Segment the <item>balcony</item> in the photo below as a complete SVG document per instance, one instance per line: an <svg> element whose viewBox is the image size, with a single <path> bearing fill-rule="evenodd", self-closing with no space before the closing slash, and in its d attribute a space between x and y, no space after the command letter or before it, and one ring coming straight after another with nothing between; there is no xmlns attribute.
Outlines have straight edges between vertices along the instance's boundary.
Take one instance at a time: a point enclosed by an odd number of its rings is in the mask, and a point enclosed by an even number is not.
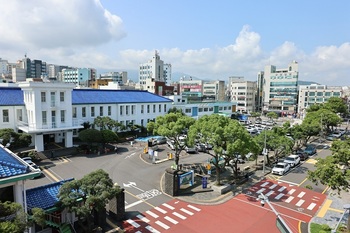
<svg viewBox="0 0 350 233"><path fill-rule="evenodd" d="M83 120L81 120L75 119L74 121L73 119L71 124L67 124L61 123L59 126L55 123L54 122L46 124L40 124L33 123L29 124L28 122L18 121L17 122L17 128L27 133L41 133L58 131L67 130L78 129L83 128L82 123L83 125Z"/></svg>

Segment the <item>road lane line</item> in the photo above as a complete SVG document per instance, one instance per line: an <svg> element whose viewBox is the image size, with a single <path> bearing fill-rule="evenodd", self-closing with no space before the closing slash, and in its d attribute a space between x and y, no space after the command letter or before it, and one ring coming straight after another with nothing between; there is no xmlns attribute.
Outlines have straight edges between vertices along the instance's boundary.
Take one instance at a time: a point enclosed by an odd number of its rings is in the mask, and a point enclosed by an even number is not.
<svg viewBox="0 0 350 233"><path fill-rule="evenodd" d="M49 171L49 169L44 169L41 171L47 175L56 182L60 181L60 179L54 175L54 174Z"/></svg>
<svg viewBox="0 0 350 233"><path fill-rule="evenodd" d="M140 200L146 204L152 207L153 208L155 208L155 206L144 200L139 198L139 197L128 191L124 190L124 192L130 195L139 200Z"/></svg>
<svg viewBox="0 0 350 233"><path fill-rule="evenodd" d="M167 230L167 229L171 228L170 227L163 223L159 221L156 221L155 223L163 228Z"/></svg>
<svg viewBox="0 0 350 233"><path fill-rule="evenodd" d="M290 203L294 198L295 197L292 196L288 197L285 201L286 203Z"/></svg>
<svg viewBox="0 0 350 233"><path fill-rule="evenodd" d="M274 189L277 185L278 184L273 184L273 185L268 188L270 189Z"/></svg>
<svg viewBox="0 0 350 233"><path fill-rule="evenodd" d="M278 200L284 196L284 195L285 194L281 193L274 198L277 200Z"/></svg>
<svg viewBox="0 0 350 233"><path fill-rule="evenodd" d="M270 183L268 182L264 182L264 183L260 185L260 187L264 187L268 184Z"/></svg>
<svg viewBox="0 0 350 233"><path fill-rule="evenodd" d="M280 192L281 192L285 190L286 188L287 187L283 186L279 189L277 190Z"/></svg>
<svg viewBox="0 0 350 233"><path fill-rule="evenodd" d="M272 190L265 195L266 196L268 197L273 194L275 192Z"/></svg>
<svg viewBox="0 0 350 233"><path fill-rule="evenodd" d="M307 208L308 210L312 210L316 205L316 203L311 203Z"/></svg>
<svg viewBox="0 0 350 233"><path fill-rule="evenodd" d="M168 216L165 216L164 219L165 219L172 223L176 225L177 223L178 225L178 221L175 220Z"/></svg>
<svg viewBox="0 0 350 233"><path fill-rule="evenodd" d="M176 212L173 212L173 216L174 215L182 219L183 220L184 220L188 217L186 217Z"/></svg>
<svg viewBox="0 0 350 233"><path fill-rule="evenodd" d="M263 188L259 190L255 193L258 194L259 194L266 190L267 189Z"/></svg>
<svg viewBox="0 0 350 233"><path fill-rule="evenodd" d="M193 214L193 213L183 208L180 209L180 210L186 213L187 213L187 214L192 216Z"/></svg>
<svg viewBox="0 0 350 233"><path fill-rule="evenodd" d="M332 202L332 200L327 199L320 210L319 211L317 215L317 217L323 218L324 217Z"/></svg>
<svg viewBox="0 0 350 233"><path fill-rule="evenodd" d="M128 209L143 202L143 200L139 200L137 201L132 203L126 206L125 205L125 209Z"/></svg>
<svg viewBox="0 0 350 233"><path fill-rule="evenodd" d="M201 210L202 209L200 209L196 207L191 205L187 205L188 207L198 212Z"/></svg>
<svg viewBox="0 0 350 233"><path fill-rule="evenodd" d="M292 195L296 190L295 189L291 189L288 193L290 195Z"/></svg>

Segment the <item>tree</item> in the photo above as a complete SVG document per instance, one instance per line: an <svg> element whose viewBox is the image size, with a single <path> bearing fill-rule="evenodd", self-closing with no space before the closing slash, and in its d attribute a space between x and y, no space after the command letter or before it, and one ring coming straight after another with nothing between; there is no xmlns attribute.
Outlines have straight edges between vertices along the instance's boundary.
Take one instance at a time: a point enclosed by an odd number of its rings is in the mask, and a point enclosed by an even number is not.
<svg viewBox="0 0 350 233"><path fill-rule="evenodd" d="M316 184L320 183L328 186L333 190L337 190L339 194L341 190L349 191L350 185L350 171L349 167L350 163L350 139L348 138L343 141L337 140L333 142L331 149L332 155L327 157L323 159L320 157L315 165L316 170L312 171L308 171L308 177L312 182Z"/></svg>
<svg viewBox="0 0 350 233"><path fill-rule="evenodd" d="M269 112L265 115L270 119L277 119L278 118L278 114L275 112Z"/></svg>
<svg viewBox="0 0 350 233"><path fill-rule="evenodd" d="M88 129L81 131L79 134L79 139L82 141L87 143L91 145L93 143L98 143L102 141L102 135L100 131L95 129Z"/></svg>
<svg viewBox="0 0 350 233"><path fill-rule="evenodd" d="M208 152L212 157L211 161L216 169L216 183L220 185L220 161L224 154L228 161L232 160L235 174L236 176L238 171L237 166L238 159L237 155L240 154L243 160L254 144L250 135L247 131L238 121L229 119L229 118L215 114L209 116L206 115L197 120L190 128L188 133L189 139L189 144L193 145L196 141L200 143L210 143L213 147L213 153Z"/></svg>
<svg viewBox="0 0 350 233"><path fill-rule="evenodd" d="M70 211L75 213L78 218L78 222L83 229L87 232L91 232L94 213L104 210L105 207L109 200L116 196L121 190L119 186L115 186L112 180L104 170L100 169L85 175L81 180L75 180L68 182L64 183L61 187L58 195L59 201L62 206L66 208Z"/></svg>
<svg viewBox="0 0 350 233"><path fill-rule="evenodd" d="M95 118L94 121L93 125L99 127L100 130L104 130L107 129L112 130L118 126L118 122L114 120L107 116L102 117L100 116L99 116Z"/></svg>
<svg viewBox="0 0 350 233"><path fill-rule="evenodd" d="M344 115L348 114L348 108L346 104L342 98L338 97L332 97L324 104L324 108L325 108L335 113L344 114Z"/></svg>
<svg viewBox="0 0 350 233"><path fill-rule="evenodd" d="M46 225L46 214L44 210L40 208L33 208L31 209L32 215L32 220L37 224L42 227L45 227Z"/></svg>
<svg viewBox="0 0 350 233"><path fill-rule="evenodd" d="M315 126L319 125L318 129L321 134L325 131L329 131L334 127L341 123L342 121L340 117L335 113L325 108L320 108L320 109L316 111L308 112L305 118L304 117L303 124L309 124Z"/></svg>
<svg viewBox="0 0 350 233"><path fill-rule="evenodd" d="M102 139L103 140L101 140L103 144L108 143L110 143L117 142L118 138L118 135L114 132L112 130L104 129L106 130L102 130L100 131Z"/></svg>
<svg viewBox="0 0 350 233"><path fill-rule="evenodd" d="M26 215L23 210L22 206L18 203L6 201L7 202L1 202L0 200L0 232L23 233L27 225L26 219Z"/></svg>
<svg viewBox="0 0 350 233"><path fill-rule="evenodd" d="M182 136L184 132L190 128L190 126L194 124L195 119L177 112L175 113L169 113L164 116L158 116L155 122L148 122L147 127L148 132L152 132L154 136L155 135L160 135L166 137L174 143L175 149L175 161L176 169L178 169L179 162L179 158L181 151L185 149L186 144L181 140L180 136Z"/></svg>
<svg viewBox="0 0 350 233"><path fill-rule="evenodd" d="M168 112L169 113L182 113L180 114L185 115L182 110L182 109L174 107L173 107L169 109Z"/></svg>
<svg viewBox="0 0 350 233"><path fill-rule="evenodd" d="M2 139L2 144L5 145L8 143L11 143L10 148L19 148L28 147L31 143L31 135L26 133L18 133L13 130L14 129L8 128L4 128L6 129L0 129L0 139Z"/></svg>

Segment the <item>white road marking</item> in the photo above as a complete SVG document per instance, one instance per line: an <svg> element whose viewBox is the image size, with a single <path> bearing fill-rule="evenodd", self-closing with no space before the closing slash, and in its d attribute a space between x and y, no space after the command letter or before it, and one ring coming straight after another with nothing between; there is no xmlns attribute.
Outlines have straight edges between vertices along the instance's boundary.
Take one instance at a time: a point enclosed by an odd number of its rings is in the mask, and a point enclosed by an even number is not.
<svg viewBox="0 0 350 233"><path fill-rule="evenodd" d="M147 223L151 221L142 215L140 214L136 216L138 218L144 222Z"/></svg>
<svg viewBox="0 0 350 233"><path fill-rule="evenodd" d="M277 200L278 200L284 196L284 195L285 194L281 193L274 198Z"/></svg>
<svg viewBox="0 0 350 233"><path fill-rule="evenodd" d="M148 225L148 226L145 227L146 229L153 233L161 233L152 227Z"/></svg>
<svg viewBox="0 0 350 233"><path fill-rule="evenodd" d="M265 182L259 186L264 187L268 184L269 184L269 182Z"/></svg>
<svg viewBox="0 0 350 233"><path fill-rule="evenodd" d="M137 201L126 206L125 205L125 209L127 209L139 204L143 202L143 200L139 200Z"/></svg>
<svg viewBox="0 0 350 233"><path fill-rule="evenodd" d="M286 188L287 187L283 186L277 191L281 192L285 190Z"/></svg>
<svg viewBox="0 0 350 233"><path fill-rule="evenodd" d="M288 197L285 201L286 203L290 203L294 198L295 197L292 196Z"/></svg>
<svg viewBox="0 0 350 233"><path fill-rule="evenodd" d="M200 209L196 207L191 205L187 205L188 207L198 212L201 210L202 209Z"/></svg>
<svg viewBox="0 0 350 233"><path fill-rule="evenodd" d="M156 221L155 223L163 228L167 230L167 229L171 228L170 227L163 223L159 221Z"/></svg>
<svg viewBox="0 0 350 233"><path fill-rule="evenodd" d="M158 207L153 208L160 212L164 214L165 214L168 212Z"/></svg>
<svg viewBox="0 0 350 233"><path fill-rule="evenodd" d="M300 194L296 197L302 198L305 194L305 192L303 192L299 193Z"/></svg>
<svg viewBox="0 0 350 233"><path fill-rule="evenodd" d="M292 195L296 190L295 189L291 189L288 193L290 195Z"/></svg>
<svg viewBox="0 0 350 233"><path fill-rule="evenodd" d="M259 190L255 193L259 194L266 190L267 189L263 188Z"/></svg>
<svg viewBox="0 0 350 233"><path fill-rule="evenodd" d="M165 203L161 204L171 210L174 210L175 208Z"/></svg>
<svg viewBox="0 0 350 233"><path fill-rule="evenodd" d="M300 207L305 201L306 200L301 200L303 199L299 200L296 204L296 206Z"/></svg>
<svg viewBox="0 0 350 233"><path fill-rule="evenodd" d="M159 216L152 212L148 210L148 211L145 212L154 218L158 218Z"/></svg>
<svg viewBox="0 0 350 233"><path fill-rule="evenodd" d="M267 197L273 194L275 192L272 190L265 195L266 197L267 195Z"/></svg>
<svg viewBox="0 0 350 233"><path fill-rule="evenodd" d="M174 224L178 224L178 221L175 220L168 216L163 217L170 222Z"/></svg>
<svg viewBox="0 0 350 233"><path fill-rule="evenodd" d="M128 219L127 222L131 225L136 228L140 227L140 225L134 221L130 219Z"/></svg>
<svg viewBox="0 0 350 233"><path fill-rule="evenodd" d="M180 210L188 214L189 215L193 215L193 213L183 208L180 209Z"/></svg>
<svg viewBox="0 0 350 233"><path fill-rule="evenodd" d="M312 210L316 205L316 203L311 203L307 208L308 210Z"/></svg>
<svg viewBox="0 0 350 233"><path fill-rule="evenodd" d="M183 220L187 219L186 218L186 217L176 212L173 212L173 216L174 215L182 219Z"/></svg>
<svg viewBox="0 0 350 233"><path fill-rule="evenodd" d="M274 189L277 185L278 184L273 184L273 185L268 188L270 189Z"/></svg>

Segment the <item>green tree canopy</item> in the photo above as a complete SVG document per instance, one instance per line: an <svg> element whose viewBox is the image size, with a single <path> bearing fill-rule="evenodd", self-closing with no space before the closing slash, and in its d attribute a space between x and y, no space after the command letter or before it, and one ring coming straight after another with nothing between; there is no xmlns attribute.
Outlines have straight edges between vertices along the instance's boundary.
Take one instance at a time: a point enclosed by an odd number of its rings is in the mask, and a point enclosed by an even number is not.
<svg viewBox="0 0 350 233"><path fill-rule="evenodd" d="M84 142L91 144L94 143L98 143L102 142L102 135L100 131L95 129L85 129L79 133L79 139Z"/></svg>
<svg viewBox="0 0 350 233"><path fill-rule="evenodd" d="M23 233L27 225L26 219L26 215L23 210L22 206L18 203L6 201L7 202L1 202L0 200L0 232Z"/></svg>
<svg viewBox="0 0 350 233"><path fill-rule="evenodd" d="M278 118L278 114L275 112L269 112L265 115L269 118L272 119L277 119Z"/></svg>
<svg viewBox="0 0 350 233"><path fill-rule="evenodd" d="M335 113L325 108L320 108L320 109L316 111L308 112L305 118L304 119L302 124L308 124L318 128L319 131L322 132L331 130L332 127L335 127L342 122L341 118ZM318 127L316 126L319 125Z"/></svg>
<svg viewBox="0 0 350 233"><path fill-rule="evenodd" d="M117 127L118 127L118 122L114 120L107 116L101 117L102 116L97 116L94 120L93 126L94 125L100 128L100 130L104 130L107 129L112 130Z"/></svg>
<svg viewBox="0 0 350 233"><path fill-rule="evenodd" d="M349 167L350 163L350 140L349 138L343 141L339 140L334 141L331 148L332 154L331 156L327 156L325 159L319 158L315 165L316 169L308 172L308 178L316 184L320 183L329 186L332 190L336 190L339 192L342 190L349 191L350 185L350 171Z"/></svg>
<svg viewBox="0 0 350 233"><path fill-rule="evenodd" d="M118 138L118 135L116 133L111 130L107 129L99 131L101 132L102 139L102 143L110 143L117 142Z"/></svg>
<svg viewBox="0 0 350 233"><path fill-rule="evenodd" d="M109 200L116 196L121 190L119 186L114 185L112 180L104 170L100 169L85 175L81 180L74 180L63 184L59 191L58 197L59 197L60 204L76 214L78 218L80 224L87 232L91 232L91 227L89 223L93 222L92 220L94 211L100 211L104 209ZM84 222L89 224L85 225L83 224Z"/></svg>
<svg viewBox="0 0 350 233"><path fill-rule="evenodd" d="M348 114L348 108L346 104L342 98L338 97L332 97L324 104L324 108L325 108L335 113L346 114Z"/></svg>
<svg viewBox="0 0 350 233"><path fill-rule="evenodd" d="M175 113L169 113L164 116L158 116L155 122L148 122L147 127L148 132L152 132L155 135L159 135L164 136L171 140L174 144L175 148L175 164L178 169L180 151L181 152L185 148L186 144L183 144L180 138L180 136L194 124L195 119L177 112Z"/></svg>

